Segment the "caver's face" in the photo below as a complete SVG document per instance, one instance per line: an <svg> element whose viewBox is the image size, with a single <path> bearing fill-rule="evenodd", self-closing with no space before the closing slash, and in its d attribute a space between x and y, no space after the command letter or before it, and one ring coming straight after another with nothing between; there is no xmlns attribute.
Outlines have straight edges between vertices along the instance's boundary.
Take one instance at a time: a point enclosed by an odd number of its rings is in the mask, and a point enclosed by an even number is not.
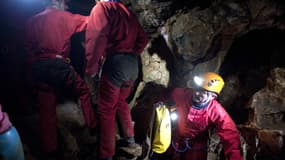
<svg viewBox="0 0 285 160"><path fill-rule="evenodd" d="M198 104L204 104L208 102L212 97L212 94L209 92L201 88L195 88L194 90L192 99L193 101L194 102Z"/></svg>

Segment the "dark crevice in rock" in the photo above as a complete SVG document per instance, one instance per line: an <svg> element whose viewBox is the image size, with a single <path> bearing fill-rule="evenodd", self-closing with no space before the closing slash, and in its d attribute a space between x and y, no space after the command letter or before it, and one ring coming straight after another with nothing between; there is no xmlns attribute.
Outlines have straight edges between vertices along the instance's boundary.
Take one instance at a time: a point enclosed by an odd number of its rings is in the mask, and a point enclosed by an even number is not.
<svg viewBox="0 0 285 160"><path fill-rule="evenodd" d="M212 1L210 0L180 0L180 1L175 3L174 8L176 8L176 10L183 9L187 9L185 8L189 9L193 8L198 7L201 9L204 9L209 7L212 3Z"/></svg>
<svg viewBox="0 0 285 160"><path fill-rule="evenodd" d="M266 80L269 75L270 70L276 67L285 67L284 59L285 57L284 53L285 47L283 47L283 43L285 39L285 32L280 30L274 29L266 29L262 30L254 30L241 37L237 38L234 42L226 55L220 71L222 75L226 79L232 75L236 75L238 77L239 93L237 97L231 104L227 104L227 106L230 106L229 111L237 123L244 123L248 121L248 111L245 107L252 96L255 93L265 86Z"/></svg>

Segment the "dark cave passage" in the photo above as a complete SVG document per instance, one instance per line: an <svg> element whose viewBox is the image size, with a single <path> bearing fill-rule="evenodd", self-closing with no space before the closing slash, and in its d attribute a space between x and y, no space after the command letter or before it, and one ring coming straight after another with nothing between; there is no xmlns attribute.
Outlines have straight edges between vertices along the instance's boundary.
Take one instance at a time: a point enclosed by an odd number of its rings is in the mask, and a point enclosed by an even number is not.
<svg viewBox="0 0 285 160"><path fill-rule="evenodd" d="M245 107L253 94L265 86L266 82L266 78L268 77L270 70L276 67L285 67L285 61L284 63L285 53L284 55L285 48L284 44L285 38L285 32L275 29L266 29L264 30L255 30L251 31L235 40L225 58L220 71L221 75L226 79L231 76L236 75L238 80L239 91L238 96L234 102L230 106L230 112L234 120L239 124L247 122L249 117L250 113Z"/></svg>

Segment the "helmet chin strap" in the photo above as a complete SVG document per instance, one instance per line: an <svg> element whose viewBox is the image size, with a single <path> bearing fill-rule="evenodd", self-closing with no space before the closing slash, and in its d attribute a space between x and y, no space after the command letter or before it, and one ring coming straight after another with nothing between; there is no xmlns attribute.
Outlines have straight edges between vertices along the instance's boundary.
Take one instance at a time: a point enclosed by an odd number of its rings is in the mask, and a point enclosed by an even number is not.
<svg viewBox="0 0 285 160"><path fill-rule="evenodd" d="M198 109L202 109L206 107L213 98L211 95L209 95L206 101L201 103L198 103L194 101L193 100L192 98L193 106L194 108Z"/></svg>
<svg viewBox="0 0 285 160"><path fill-rule="evenodd" d="M192 107L196 109L202 109L206 107L207 107L208 103L209 105L209 100L203 103L199 104L195 102L194 101Z"/></svg>

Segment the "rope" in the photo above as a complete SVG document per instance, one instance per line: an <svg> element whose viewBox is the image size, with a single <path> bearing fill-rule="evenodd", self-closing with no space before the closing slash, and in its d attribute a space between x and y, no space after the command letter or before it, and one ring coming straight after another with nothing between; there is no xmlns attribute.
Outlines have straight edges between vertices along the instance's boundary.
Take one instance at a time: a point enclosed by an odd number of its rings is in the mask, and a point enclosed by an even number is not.
<svg viewBox="0 0 285 160"><path fill-rule="evenodd" d="M184 140L185 146L183 149L180 149L177 147L176 146L173 140L172 139L171 145L172 143L172 146L175 150L176 151L180 153L182 153L188 150L189 149L191 149L191 147L189 143L189 138L187 138Z"/></svg>

